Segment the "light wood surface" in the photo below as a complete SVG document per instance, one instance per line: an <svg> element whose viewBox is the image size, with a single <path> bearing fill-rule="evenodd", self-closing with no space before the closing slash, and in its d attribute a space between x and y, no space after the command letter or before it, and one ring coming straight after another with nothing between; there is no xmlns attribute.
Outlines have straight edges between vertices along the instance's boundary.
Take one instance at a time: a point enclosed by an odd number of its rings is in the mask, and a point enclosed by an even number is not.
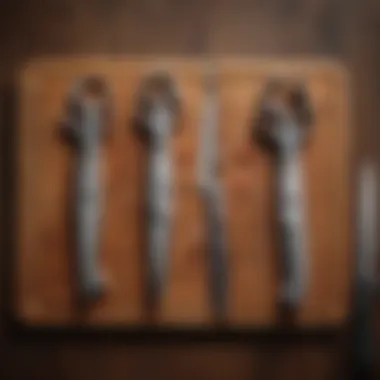
<svg viewBox="0 0 380 380"><path fill-rule="evenodd" d="M150 324L145 305L143 204L144 200L145 148L133 132L131 123L135 92L143 76L151 70L164 67L170 71L178 82L182 97L181 131L174 137L172 146L175 166L174 223L168 287L153 323L165 326L188 326L211 327L214 323L208 284L208 261L201 199L197 185L196 170L200 115L203 97L201 82L204 62L194 59L119 59L98 58L56 59L34 61L25 67L20 76L19 141L19 175L18 252L16 271L16 312L19 319L30 325L56 325L133 326ZM224 59L220 58L221 89L221 115L220 134L222 161L222 177L227 203L230 274L228 327L273 327L278 325L277 297L279 252L275 249L275 231L273 225L273 177L275 169L269 155L249 139L260 93L271 77L297 77L305 82L316 112L316 121L310 146L304 152L306 193L310 243L311 278L309 293L296 316L296 323L303 327L339 326L348 316L352 262L351 215L349 207L350 162L349 85L345 72L340 66L330 62ZM105 299L84 312L76 305L74 270L74 252L70 243L69 213L70 208L69 197L73 167L73 153L58 135L59 124L65 117L65 99L70 88L78 77L93 73L104 76L112 90L114 103L110 135L104 146L105 182L106 192L101 259L108 285Z"/></svg>

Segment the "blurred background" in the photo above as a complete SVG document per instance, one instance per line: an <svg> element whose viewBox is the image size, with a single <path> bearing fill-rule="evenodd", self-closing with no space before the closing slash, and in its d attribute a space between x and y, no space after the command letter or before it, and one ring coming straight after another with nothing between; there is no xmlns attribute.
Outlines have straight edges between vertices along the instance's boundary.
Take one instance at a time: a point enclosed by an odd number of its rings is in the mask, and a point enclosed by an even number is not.
<svg viewBox="0 0 380 380"><path fill-rule="evenodd" d="M380 137L377 121L380 116L380 52L378 40L380 36L380 3L375 0L201 0L184 1L166 0L43 0L28 1L16 0L1 0L0 7L0 86L2 116L9 112L7 100L10 92L14 87L14 77L23 62L35 56L58 54L81 54L192 55L199 56L207 54L294 57L326 57L339 59L348 67L352 78L353 154L353 166L357 165L363 157L370 157L379 162L377 143ZM23 336L14 332L9 321L9 274L7 270L13 246L10 227L14 189L13 180L13 148L15 129L2 118L0 159L1 167L1 247L0 378L5 379L149 379L286 379L347 379L350 371L349 348L352 327L348 325L333 335L317 334L261 337L252 335L243 338L215 337L208 339L185 337L173 337L167 342L165 337L119 338L114 336L90 337L62 334L57 337L41 336ZM374 327L373 334L378 336L379 322Z"/></svg>

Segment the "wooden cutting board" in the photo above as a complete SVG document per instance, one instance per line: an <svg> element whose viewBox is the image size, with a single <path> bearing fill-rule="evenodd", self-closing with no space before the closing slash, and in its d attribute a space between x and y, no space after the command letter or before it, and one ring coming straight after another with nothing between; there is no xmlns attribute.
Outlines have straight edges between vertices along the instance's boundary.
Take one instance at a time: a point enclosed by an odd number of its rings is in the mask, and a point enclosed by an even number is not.
<svg viewBox="0 0 380 380"><path fill-rule="evenodd" d="M128 327L156 325L182 328L193 327L208 328L215 325L210 296L208 260L202 202L197 185L196 168L203 94L201 82L205 61L194 59L157 59L99 58L40 59L31 62L21 71L19 87L19 112L17 254L15 278L16 317L20 321L31 326L113 326ZM311 278L308 295L294 317L294 323L300 327L337 327L348 317L352 272L352 214L350 208L350 169L349 84L346 72L337 63L322 61L295 61L232 59L220 58L219 63L221 88L220 147L222 158L221 178L226 197L230 279L227 328L273 328L281 324L277 302L280 254L275 246L273 175L275 171L271 157L251 140L252 120L258 109L258 100L265 86L272 77L298 78L304 82L310 95L316 118L310 146L303 152L310 247ZM103 219L101 260L107 282L107 293L100 302L84 310L76 303L75 259L69 223L70 215L70 189L73 170L73 152L60 137L59 125L65 118L65 103L68 92L77 78L90 74L103 75L113 94L112 120L109 138L104 146L105 184L106 194ZM181 94L182 109L179 132L172 140L175 167L174 220L170 256L170 271L166 292L154 318L146 310L146 298L143 208L145 199L146 149L134 134L131 121L135 104L134 95L144 75L157 68L164 68L170 71L178 83Z"/></svg>

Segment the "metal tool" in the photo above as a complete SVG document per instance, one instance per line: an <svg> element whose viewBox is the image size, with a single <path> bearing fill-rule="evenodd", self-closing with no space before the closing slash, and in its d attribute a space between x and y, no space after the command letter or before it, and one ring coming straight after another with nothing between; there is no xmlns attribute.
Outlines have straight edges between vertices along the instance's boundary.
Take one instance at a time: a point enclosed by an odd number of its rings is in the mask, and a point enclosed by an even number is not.
<svg viewBox="0 0 380 380"><path fill-rule="evenodd" d="M179 97L178 90L172 77L165 72L157 72L150 75L144 80L138 93L138 100L136 116L138 131L148 138L149 146L147 196L148 220L148 285L150 301L157 302L161 297L165 286L168 269L168 256L170 248L170 236L172 212L173 173L170 140L176 125L176 121L179 111Z"/></svg>
<svg viewBox="0 0 380 380"><path fill-rule="evenodd" d="M376 258L377 252L377 215L378 211L377 202L377 178L375 169L373 165L366 163L360 167L358 189L358 208L357 231L357 263L356 281L354 303L354 371L352 371L355 379L375 379L374 370L376 361L374 355L374 332L372 328L373 322L373 308L377 287L376 276L377 262Z"/></svg>
<svg viewBox="0 0 380 380"><path fill-rule="evenodd" d="M302 165L299 155L300 150L306 139L312 119L311 109L306 91L301 85L292 85L279 81L269 83L264 93L260 107L259 118L255 130L257 139L262 146L269 149L274 153L277 169L277 220L280 231L279 247L282 252L283 278L279 301L286 307L292 309L298 306L307 291L308 275L308 254L303 184Z"/></svg>
<svg viewBox="0 0 380 380"><path fill-rule="evenodd" d="M76 245L78 262L79 290L81 298L87 301L96 299L103 293L104 287L103 281L100 271L98 260L99 253L100 221L102 210L102 189L100 175L101 147L108 121L110 100L107 86L101 77L93 76L88 76L77 81L70 92L68 102L68 120L64 127L67 135L75 144L77 155L77 164L75 200L75 209Z"/></svg>
<svg viewBox="0 0 380 380"><path fill-rule="evenodd" d="M223 195L219 180L220 158L218 151L219 98L218 93L218 79L213 71L205 75L204 82L205 95L202 118L200 125L200 141L199 170L198 180L205 207L208 232L207 236L209 240L208 245L210 257L211 277L211 284L214 307L216 313L221 316L225 316L227 305L227 247L225 227L225 217Z"/></svg>

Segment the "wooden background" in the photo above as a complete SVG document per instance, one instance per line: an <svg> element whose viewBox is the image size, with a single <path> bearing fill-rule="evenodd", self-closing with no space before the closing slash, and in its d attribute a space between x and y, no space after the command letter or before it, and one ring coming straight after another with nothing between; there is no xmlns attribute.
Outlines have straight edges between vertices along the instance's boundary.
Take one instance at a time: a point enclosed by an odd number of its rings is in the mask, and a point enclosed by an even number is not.
<svg viewBox="0 0 380 380"><path fill-rule="evenodd" d="M280 55L284 57L322 54L343 59L353 75L354 125L355 155L357 159L367 154L379 159L377 146L380 137L377 125L379 116L380 56L378 49L380 6L376 0L355 1L329 0L291 1L195 0L190 2L168 1L88 1L84 0L56 1L38 0L31 2L4 0L0 7L0 73L2 94L1 153L1 288L0 373L4 378L75 379L86 377L94 379L157 378L251 379L255 378L284 379L297 377L308 379L345 379L348 373L347 347L350 327L333 337L317 336L265 338L248 336L243 339L219 337L207 342L176 337L167 342L162 337L138 339L110 335L92 338L76 334L52 335L24 335L15 330L9 320L9 312L11 304L10 269L13 248L11 223L14 204L13 166L15 162L12 148L15 132L10 113L13 76L25 60L40 54L96 53L107 54L200 54L207 53Z"/></svg>
<svg viewBox="0 0 380 380"><path fill-rule="evenodd" d="M90 325L113 327L155 325L185 329L191 327L205 328L216 326L210 296L206 228L197 177L197 165L204 94L202 86L203 65L201 60L158 59L154 60L103 59L102 58L40 60L29 62L20 74L19 145L19 208L17 230L16 288L17 316L23 323L35 325ZM219 139L221 184L225 196L229 278L226 328L272 328L282 326L278 302L281 253L276 250L274 203L274 174L276 170L271 155L251 139L263 90L272 78L304 80L315 115L310 141L301 154L304 170L307 228L309 246L310 280L307 293L293 319L297 327L340 327L347 320L352 282L352 215L349 202L351 144L350 137L349 79L344 69L334 62L312 61L264 61L232 58L219 60L220 82L220 110ZM85 311L78 307L73 272L75 268L75 253L70 225L70 197L75 172L73 151L59 135L59 124L66 119L66 96L77 79L95 72L106 79L112 94L112 110L107 141L103 142L104 185L105 198L101 240L100 264L107 280L105 298ZM176 80L181 96L181 112L177 134L170 140L174 167L173 230L169 254L170 269L166 288L153 320L147 311L144 248L145 235L143 213L145 200L146 149L136 135L131 123L135 110L135 94L144 75L156 67L166 67Z"/></svg>

